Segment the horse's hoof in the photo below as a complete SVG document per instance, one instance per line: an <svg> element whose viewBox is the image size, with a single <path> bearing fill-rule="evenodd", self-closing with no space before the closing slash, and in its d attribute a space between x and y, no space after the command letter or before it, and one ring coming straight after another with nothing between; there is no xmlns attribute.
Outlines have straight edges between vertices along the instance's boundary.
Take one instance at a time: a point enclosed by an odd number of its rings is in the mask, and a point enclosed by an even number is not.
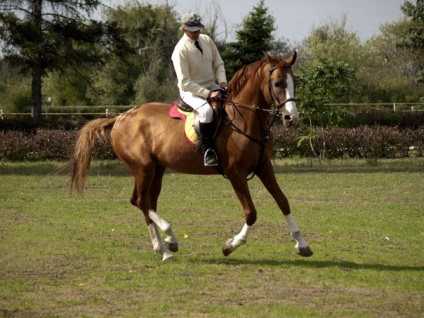
<svg viewBox="0 0 424 318"><path fill-rule="evenodd" d="M223 255L226 256L230 255L235 249L232 245L233 239L229 239L225 244L222 249Z"/></svg>
<svg viewBox="0 0 424 318"><path fill-rule="evenodd" d="M167 249L172 252L177 252L179 248L179 247L178 243L166 242L165 240L165 245L166 249Z"/></svg>
<svg viewBox="0 0 424 318"><path fill-rule="evenodd" d="M176 259L175 256L169 253L165 253L163 256L162 262L166 263L174 261Z"/></svg>
<svg viewBox="0 0 424 318"><path fill-rule="evenodd" d="M306 257L309 257L313 255L313 253L309 246L305 246L307 247L300 247L296 248L296 251L298 255Z"/></svg>

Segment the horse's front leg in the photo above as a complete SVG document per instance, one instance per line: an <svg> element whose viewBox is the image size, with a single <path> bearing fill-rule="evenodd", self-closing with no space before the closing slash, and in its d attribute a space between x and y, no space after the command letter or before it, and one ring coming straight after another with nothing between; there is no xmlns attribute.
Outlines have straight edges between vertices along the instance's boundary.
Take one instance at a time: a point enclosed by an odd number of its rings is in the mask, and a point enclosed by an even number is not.
<svg viewBox="0 0 424 318"><path fill-rule="evenodd" d="M274 170L272 166L270 159L257 173L258 176L270 194L272 195L280 209L284 215L289 228L290 233L296 242L295 248L297 253L302 256L308 257L313 255L313 253L305 239L304 239L296 222L291 212L290 206L287 198L279 186L276 180Z"/></svg>
<svg viewBox="0 0 424 318"><path fill-rule="evenodd" d="M247 181L245 180L230 178L231 183L243 207L246 221L240 233L227 241L223 248L223 254L226 256L230 255L233 252L240 246L245 244L247 240L251 230L252 225L256 222L256 210L253 203L248 186Z"/></svg>

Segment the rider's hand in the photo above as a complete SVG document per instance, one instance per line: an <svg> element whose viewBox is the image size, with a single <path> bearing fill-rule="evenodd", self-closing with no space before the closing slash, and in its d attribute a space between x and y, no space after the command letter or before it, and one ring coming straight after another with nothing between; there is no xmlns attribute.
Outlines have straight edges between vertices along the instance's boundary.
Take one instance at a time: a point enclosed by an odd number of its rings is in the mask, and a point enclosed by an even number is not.
<svg viewBox="0 0 424 318"><path fill-rule="evenodd" d="M229 90L228 89L228 87L227 83L223 82L220 83L220 88L225 91Z"/></svg>
<svg viewBox="0 0 424 318"><path fill-rule="evenodd" d="M220 96L219 97L220 93L219 91L211 91L208 96L208 99L218 99Z"/></svg>

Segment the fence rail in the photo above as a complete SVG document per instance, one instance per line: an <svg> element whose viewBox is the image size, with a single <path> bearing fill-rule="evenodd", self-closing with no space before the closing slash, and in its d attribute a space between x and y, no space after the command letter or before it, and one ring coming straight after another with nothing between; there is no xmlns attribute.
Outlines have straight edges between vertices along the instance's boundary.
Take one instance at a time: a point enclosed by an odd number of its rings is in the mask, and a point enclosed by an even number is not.
<svg viewBox="0 0 424 318"><path fill-rule="evenodd" d="M393 110L394 112L399 111L424 111L424 103L419 102L415 103L327 103L323 106L332 107L338 107L358 109L365 110Z"/></svg>
<svg viewBox="0 0 424 318"><path fill-rule="evenodd" d="M134 107L136 105L112 105L110 106L57 106L43 107L41 115L45 117L52 116L87 116L112 117L124 111ZM0 119L3 119L7 116L33 116L32 112L19 113L17 112L4 112L3 109L0 109ZM90 112L85 112L82 110L90 110ZM95 112L92 110L96 110L97 109L100 111Z"/></svg>
<svg viewBox="0 0 424 318"><path fill-rule="evenodd" d="M134 105L104 105L102 106L44 106L41 115L45 117L52 116L88 116L111 117L136 106ZM325 103L324 107L340 107L358 110L389 110L394 112L401 111L424 111L424 103ZM0 119L4 119L9 116L34 116L31 112L20 113L16 112L5 112L0 107ZM90 112L84 112L84 110L89 111Z"/></svg>

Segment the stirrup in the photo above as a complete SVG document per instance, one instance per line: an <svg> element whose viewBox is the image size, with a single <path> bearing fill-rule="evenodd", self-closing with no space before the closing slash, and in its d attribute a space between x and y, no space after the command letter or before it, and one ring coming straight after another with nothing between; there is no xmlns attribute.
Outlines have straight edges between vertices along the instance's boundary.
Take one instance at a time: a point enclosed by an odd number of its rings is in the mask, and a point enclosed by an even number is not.
<svg viewBox="0 0 424 318"><path fill-rule="evenodd" d="M218 158L216 153L212 148L208 148L210 149L207 149L204 155L204 166L217 166L218 164Z"/></svg>

